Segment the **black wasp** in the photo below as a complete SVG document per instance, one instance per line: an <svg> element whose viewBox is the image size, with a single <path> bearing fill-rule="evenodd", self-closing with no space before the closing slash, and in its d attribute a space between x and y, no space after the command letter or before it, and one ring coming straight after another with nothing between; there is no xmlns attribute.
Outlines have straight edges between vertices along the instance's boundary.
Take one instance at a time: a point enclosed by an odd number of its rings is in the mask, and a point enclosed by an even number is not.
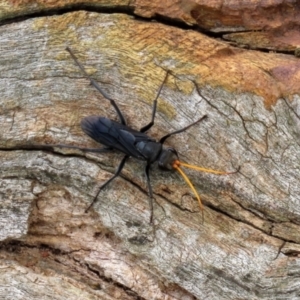
<svg viewBox="0 0 300 300"><path fill-rule="evenodd" d="M163 169L171 171L176 170L180 173L192 190L197 198L201 210L203 211L203 205L197 192L192 184L180 167L181 166L195 169L201 171L217 174L229 174L234 172L225 172L203 168L187 164L179 161L178 154L174 148L164 148L162 144L171 136L182 132L206 118L208 116L205 115L195 122L179 130L170 133L162 137L158 142L154 139L145 134L154 124L157 104L157 100L166 81L170 72L167 71L163 82L153 102L152 117L150 122L138 131L127 126L125 119L115 101L106 94L100 87L97 82L88 75L84 68L75 56L69 47L66 48L77 65L95 88L108 100L114 108L119 118L119 122L114 121L105 117L95 116L89 116L84 118L81 122L81 128L86 134L96 141L104 145L106 147L97 149L83 148L65 145L46 145L49 147L63 147L80 149L84 151L103 152L117 150L125 154L118 167L114 175L101 186L96 194L95 198L86 210L87 211L91 208L96 201L100 191L118 176L122 170L128 157L133 157L146 162L145 168L145 172L150 198L150 210L151 208L150 222L153 223L153 194L149 175L150 167L154 162L158 162L158 166Z"/></svg>

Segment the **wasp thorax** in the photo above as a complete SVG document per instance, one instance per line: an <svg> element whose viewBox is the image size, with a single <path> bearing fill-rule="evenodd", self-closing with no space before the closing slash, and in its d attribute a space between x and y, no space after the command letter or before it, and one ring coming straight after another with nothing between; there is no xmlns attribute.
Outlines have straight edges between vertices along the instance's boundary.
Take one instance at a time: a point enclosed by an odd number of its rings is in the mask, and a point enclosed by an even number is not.
<svg viewBox="0 0 300 300"><path fill-rule="evenodd" d="M158 166L163 169L168 170L174 170L173 163L178 160L178 155L175 149L171 148L166 148L168 149L163 149L159 157L158 162Z"/></svg>

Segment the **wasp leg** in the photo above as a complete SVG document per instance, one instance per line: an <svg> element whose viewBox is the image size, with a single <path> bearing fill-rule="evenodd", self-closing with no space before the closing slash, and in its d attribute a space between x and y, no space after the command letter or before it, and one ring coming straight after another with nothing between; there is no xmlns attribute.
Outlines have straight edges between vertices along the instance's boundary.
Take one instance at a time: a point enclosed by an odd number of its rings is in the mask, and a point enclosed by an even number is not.
<svg viewBox="0 0 300 300"><path fill-rule="evenodd" d="M95 80L88 75L83 66L77 59L73 52L72 51L68 46L66 49L70 54L77 65L84 74L90 81L90 82L106 99L110 101L111 105L113 106L116 111L121 123L121 124L126 125L126 122L124 117L116 103L115 100L114 100L107 95L101 88Z"/></svg>
<svg viewBox="0 0 300 300"><path fill-rule="evenodd" d="M145 126L140 129L140 132L145 132L151 128L154 124L155 114L156 114L157 102L158 98L165 83L169 74L169 71L167 71L163 82L159 89L156 97L154 101L153 102L152 117L150 123L149 123Z"/></svg>
<svg viewBox="0 0 300 300"><path fill-rule="evenodd" d="M202 116L200 119L199 119L191 124L183 128L176 131L170 133L162 137L159 142L162 144L166 141L166 139L173 135L180 133L185 131L199 122L205 119L206 117L207 119L207 115Z"/></svg>
<svg viewBox="0 0 300 300"><path fill-rule="evenodd" d="M150 177L149 173L150 169L150 164L147 164L145 168L145 172L148 188L149 194L149 198L150 214L150 224L154 223L153 222L153 196L152 187L150 181Z"/></svg>
<svg viewBox="0 0 300 300"><path fill-rule="evenodd" d="M112 181L117 177L118 177L124 166L126 161L129 157L128 155L125 155L119 165L114 175L103 184L99 189L94 198L92 202L85 211L86 212L90 211L89 210L94 204L97 200L97 198L102 189L103 189Z"/></svg>

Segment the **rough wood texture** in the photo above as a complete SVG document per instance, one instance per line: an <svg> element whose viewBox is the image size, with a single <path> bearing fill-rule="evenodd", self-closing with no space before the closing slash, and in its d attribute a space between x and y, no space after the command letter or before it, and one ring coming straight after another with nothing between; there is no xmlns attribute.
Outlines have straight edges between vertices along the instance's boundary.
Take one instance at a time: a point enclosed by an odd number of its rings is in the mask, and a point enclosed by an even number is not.
<svg viewBox="0 0 300 300"><path fill-rule="evenodd" d="M216 33L225 40L240 48L246 48L279 51L293 53L297 56L300 56L299 52L300 36L299 38L300 18L300 6L298 0L271 0L267 1L247 0L243 1L239 0L230 0L232 1L218 0L211 1L203 0L125 0L97 0L83 1L79 0L55 1L38 0L40 1L24 0L0 0L1 9L0 12L0 20L8 20L12 18L26 16L34 16L34 14L53 14L57 12L64 12L71 10L85 9L102 12L124 12L147 18L152 18L159 17L161 21L166 19L170 21L194 25L194 29L206 32L212 32Z"/></svg>
<svg viewBox="0 0 300 300"><path fill-rule="evenodd" d="M278 0L262 1L250 0L242 1L238 0L230 1L218 0L214 1L196 0L181 0L180 7L195 20L193 21L188 21L192 23L196 22L199 27L206 30L219 33L223 38L231 41L239 47L244 47L256 49L267 49L277 51L294 51L298 52L300 39L299 33L300 19L300 8L298 0L290 1L283 0L283 1ZM223 35L222 33L228 33Z"/></svg>
<svg viewBox="0 0 300 300"><path fill-rule="evenodd" d="M1 210L1 254L0 293L6 298L45 299L284 299L300 298L299 275L300 270L299 249L300 200L299 169L299 60L292 56L235 49L198 33L152 22L144 22L123 14L104 14L79 11L56 16L36 18L0 27L0 63L1 67L0 134L1 180L0 184ZM72 150L40 151L30 148L31 144L58 143L92 147L98 145L83 134L79 125L82 117L95 114L116 118L115 112L105 99L89 85L65 50L66 45L71 47L89 72L118 103L132 128L140 128L150 119L153 99L165 75L164 69L170 69L176 76L171 76L162 91L155 125L149 134L157 139L168 132L178 129L207 114L209 118L188 131L169 140L168 145L176 147L184 161L210 168L232 170L240 166L239 172L228 177L188 172L205 204L204 224L197 202L178 174L166 173L153 168L151 179L155 196L155 227L149 225L149 205L142 164L132 159L126 165L122 178L118 178L99 195L99 201L89 213L83 213L100 185L110 177L122 156L118 154L87 154ZM29 150L21 149L26 144Z"/></svg>

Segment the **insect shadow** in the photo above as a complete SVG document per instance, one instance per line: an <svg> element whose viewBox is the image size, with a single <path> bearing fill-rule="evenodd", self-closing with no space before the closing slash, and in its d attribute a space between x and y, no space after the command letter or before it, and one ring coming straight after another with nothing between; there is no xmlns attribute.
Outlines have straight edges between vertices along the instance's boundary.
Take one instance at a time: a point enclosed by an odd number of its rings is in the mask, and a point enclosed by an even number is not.
<svg viewBox="0 0 300 300"><path fill-rule="evenodd" d="M114 175L100 186L91 204L87 207L86 212L92 207L97 200L99 193L120 174L128 158L133 157L139 160L146 162L145 167L145 174L149 193L150 213L150 223L153 223L153 193L150 181L150 166L157 161L159 168L169 171L177 170L193 191L198 201L202 214L204 208L199 195L191 182L181 168L181 166L194 169L200 171L217 174L231 174L236 172L227 172L208 169L184 163L179 160L177 151L173 148L164 148L163 146L166 140L173 135L181 133L205 119L207 115L202 116L200 119L183 128L164 135L158 142L154 139L145 134L154 124L157 105L157 101L162 89L171 71L166 71L166 75L161 85L153 102L152 115L150 122L138 131L133 129L128 126L123 115L115 101L103 91L96 81L88 75L83 66L78 60L70 48L68 46L66 49L70 54L76 64L94 87L108 100L114 108L119 118L119 123L108 118L99 116L88 116L81 120L81 127L83 132L99 143L106 147L100 148L84 148L60 144L52 144L44 145L45 147L72 148L81 150L87 152L106 152L116 150L125 154L120 163Z"/></svg>

